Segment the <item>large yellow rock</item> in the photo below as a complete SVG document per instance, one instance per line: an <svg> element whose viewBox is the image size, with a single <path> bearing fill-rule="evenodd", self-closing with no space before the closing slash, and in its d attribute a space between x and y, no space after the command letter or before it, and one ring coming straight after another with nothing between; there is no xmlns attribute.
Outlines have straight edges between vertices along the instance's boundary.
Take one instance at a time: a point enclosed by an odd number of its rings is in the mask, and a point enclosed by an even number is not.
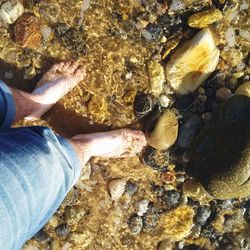
<svg viewBox="0 0 250 250"><path fill-rule="evenodd" d="M181 206L183 207L179 207L172 211L168 213L162 214L159 221L159 227L165 228L164 229L164 234L166 238L173 241L177 241L181 240L189 235L193 225L193 222L194 212L192 208L185 206Z"/></svg>
<svg viewBox="0 0 250 250"><path fill-rule="evenodd" d="M238 94L243 94L249 97L250 97L250 81L248 81L238 87L235 93Z"/></svg>
<svg viewBox="0 0 250 250"><path fill-rule="evenodd" d="M211 24L222 19L223 16L220 10L216 9L210 9L208 10L202 11L198 13L196 13L192 15L188 18L188 23L190 27L202 29L207 27Z"/></svg>
<svg viewBox="0 0 250 250"><path fill-rule="evenodd" d="M220 53L215 44L212 33L209 29L204 29L197 33L194 38L187 42L175 52L166 66L166 77L168 82L173 88L177 94L186 94L195 91L208 77L215 69L218 63Z"/></svg>

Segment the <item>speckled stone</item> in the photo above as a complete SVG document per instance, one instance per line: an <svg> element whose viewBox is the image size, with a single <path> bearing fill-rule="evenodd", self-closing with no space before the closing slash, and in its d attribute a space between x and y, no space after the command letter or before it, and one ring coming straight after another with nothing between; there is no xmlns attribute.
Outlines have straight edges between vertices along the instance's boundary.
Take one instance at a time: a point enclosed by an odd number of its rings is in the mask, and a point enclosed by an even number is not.
<svg viewBox="0 0 250 250"><path fill-rule="evenodd" d="M40 23L39 19L35 16L31 14L27 13L25 13L19 18L15 24L14 29L14 39L17 44L22 47L33 48L37 47L40 43L42 37L40 29Z"/></svg>
<svg viewBox="0 0 250 250"><path fill-rule="evenodd" d="M196 139L192 147L191 154L191 163L189 167L189 172L196 177L208 192L214 197L218 199L227 199L250 196L250 98L244 95L234 95L221 104L219 107L214 113L211 119L202 130Z"/></svg>

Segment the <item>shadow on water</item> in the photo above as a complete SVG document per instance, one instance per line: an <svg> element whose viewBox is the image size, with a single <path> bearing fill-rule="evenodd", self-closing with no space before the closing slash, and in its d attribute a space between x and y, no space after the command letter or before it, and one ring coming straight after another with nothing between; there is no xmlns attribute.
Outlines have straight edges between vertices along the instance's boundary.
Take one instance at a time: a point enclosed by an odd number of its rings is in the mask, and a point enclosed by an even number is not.
<svg viewBox="0 0 250 250"><path fill-rule="evenodd" d="M104 125L92 123L89 119L78 114L72 110L66 110L63 105L58 103L42 118L48 122L48 123L57 133L62 135L68 137L81 133L91 133L96 132L105 131L109 130L109 127ZM31 92L35 88L37 83L41 78L44 73L56 62L60 61L60 60L53 58L44 57L41 72L34 77L30 79L25 79L25 68L19 68L14 65L5 62L4 60L0 59L0 79L5 82L9 86L27 92ZM5 72L11 72L14 76L10 78L6 78Z"/></svg>

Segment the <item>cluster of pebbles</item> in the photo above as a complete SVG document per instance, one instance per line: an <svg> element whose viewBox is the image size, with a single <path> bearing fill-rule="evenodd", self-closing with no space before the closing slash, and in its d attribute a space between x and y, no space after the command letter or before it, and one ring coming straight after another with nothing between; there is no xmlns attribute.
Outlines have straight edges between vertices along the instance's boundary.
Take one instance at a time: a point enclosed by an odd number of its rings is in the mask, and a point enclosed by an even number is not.
<svg viewBox="0 0 250 250"><path fill-rule="evenodd" d="M55 43L59 43L62 49L70 52L71 58L81 58L89 54L92 46L88 43L88 27L90 20L83 25L89 10L99 9L113 20L105 36L98 37L98 32L103 33L105 20L101 20L92 37L105 40L110 39L97 53L102 55L107 47L113 52L113 40L126 41L133 41L129 46L136 43L150 51L150 56L137 66L138 60L132 57L124 62L126 70L121 77L124 82L129 83L146 68L147 86L143 88L139 81L135 81L129 91L122 93L122 104L119 103L119 95L113 95L101 102L101 98L80 96L88 101L87 108L98 115L101 104L107 110L109 105L130 106L133 113L135 127L140 128L145 132L148 144L136 161L119 162L95 160L85 166L81 179L67 197L58 213L23 249L160 249L249 249L250 245L250 137L250 65L249 50L250 46L249 19L249 4L245 1L224 0L204 1L180 0L142 0L126 1L122 4L108 1L74 1L79 16L77 28L64 19L58 20L60 9L66 10L69 3L40 0L9 0L0 2L1 29L8 29L9 39L25 53L38 50L44 45L53 48ZM135 168L137 175L125 171L125 176L119 172L121 168L129 169L130 165ZM101 165L116 166L112 173ZM113 218L105 222L104 217ZM90 202L84 205L84 198ZM106 57L112 57L111 51Z"/></svg>

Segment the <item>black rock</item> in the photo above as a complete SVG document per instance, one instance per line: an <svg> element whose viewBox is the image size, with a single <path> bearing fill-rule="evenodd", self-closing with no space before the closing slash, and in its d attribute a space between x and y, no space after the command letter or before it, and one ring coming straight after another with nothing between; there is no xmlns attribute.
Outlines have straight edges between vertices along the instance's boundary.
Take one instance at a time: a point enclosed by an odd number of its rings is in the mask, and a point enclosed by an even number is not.
<svg viewBox="0 0 250 250"><path fill-rule="evenodd" d="M209 238L211 241L215 241L218 236L218 234L213 226L209 224L207 224L202 228L201 235L201 236Z"/></svg>
<svg viewBox="0 0 250 250"><path fill-rule="evenodd" d="M199 131L203 125L203 122L201 118L198 114L194 114L190 116L180 128L180 130L179 135L177 140L179 145L183 148L185 148L189 147L193 140L196 135Z"/></svg>
<svg viewBox="0 0 250 250"><path fill-rule="evenodd" d="M194 218L194 222L201 225L204 225L210 216L211 215L211 211L209 207L199 207L196 214Z"/></svg>
<svg viewBox="0 0 250 250"><path fill-rule="evenodd" d="M138 92L135 98L134 103L134 111L135 115L137 118L141 118L149 114L151 111L154 105L152 97L150 95L142 93L143 92Z"/></svg>
<svg viewBox="0 0 250 250"><path fill-rule="evenodd" d="M87 50L86 44L85 43L80 33L80 32L75 29L68 26L64 23L57 23L54 28L55 34L62 46L63 46L71 50L79 55L82 54L86 54Z"/></svg>
<svg viewBox="0 0 250 250"><path fill-rule="evenodd" d="M144 164L150 167L155 170L160 170L164 167L160 165L159 164L157 161L157 150L149 146L145 148L144 149L142 153L142 160L143 164Z"/></svg>
<svg viewBox="0 0 250 250"><path fill-rule="evenodd" d="M245 197L250 195L250 138L250 98L243 95L233 95L220 105L213 114L211 118L204 127L196 138L191 148L190 155L191 155L189 165L187 169L190 175L195 176L198 180L211 195L218 199L227 199Z"/></svg>
<svg viewBox="0 0 250 250"><path fill-rule="evenodd" d="M186 112L194 105L195 97L193 94L187 94L182 96L178 98L177 98L174 104L175 109L176 108L182 113Z"/></svg>
<svg viewBox="0 0 250 250"><path fill-rule="evenodd" d="M159 25L150 23L150 24L147 25L146 30L151 34L152 38L153 41L157 41L162 37L163 31L161 27Z"/></svg>
<svg viewBox="0 0 250 250"><path fill-rule="evenodd" d="M203 248L197 245L193 244L186 246L184 246L183 250L205 250L205 248Z"/></svg>
<svg viewBox="0 0 250 250"><path fill-rule="evenodd" d="M222 238L219 243L219 245L217 249L217 250L221 249L226 250L230 250L241 249L239 245L237 243L233 235L228 234L224 234Z"/></svg>
<svg viewBox="0 0 250 250"><path fill-rule="evenodd" d="M250 201L248 202L247 203L245 207L246 211L245 212L244 217L249 224L250 222Z"/></svg>
<svg viewBox="0 0 250 250"><path fill-rule="evenodd" d="M164 191L164 188L161 186L153 184L151 187L152 192L158 197L162 196Z"/></svg>
<svg viewBox="0 0 250 250"><path fill-rule="evenodd" d="M205 82L204 85L206 92L207 95L207 89L209 88L216 92L216 90L224 85L225 78L226 76L225 72L224 72L220 70L215 70L209 77Z"/></svg>
<svg viewBox="0 0 250 250"><path fill-rule="evenodd" d="M161 198L162 198L163 209L165 210L169 210L174 208L178 206L180 202L180 197L181 199L180 193L175 190L170 190L168 191L164 191L164 192Z"/></svg>
<svg viewBox="0 0 250 250"><path fill-rule="evenodd" d="M141 217L136 214L134 214L129 218L128 222L128 226L130 230L133 234L139 234L141 232L143 225L143 221Z"/></svg>
<svg viewBox="0 0 250 250"><path fill-rule="evenodd" d="M125 193L129 195L132 195L137 192L138 189L138 185L135 183L129 180L128 180L125 187Z"/></svg>
<svg viewBox="0 0 250 250"><path fill-rule="evenodd" d="M162 15L158 16L157 22L161 25L163 32L164 35L168 38L173 36L182 31L182 21L180 17L176 16L172 16L164 14L165 15Z"/></svg>
<svg viewBox="0 0 250 250"><path fill-rule="evenodd" d="M148 232L152 231L155 228L160 217L160 216L157 209L155 208L153 203L152 203L148 205L150 206L149 207L146 213L142 216L143 222L143 231Z"/></svg>
<svg viewBox="0 0 250 250"><path fill-rule="evenodd" d="M55 229L56 234L60 237L65 238L69 235L70 231L69 225L67 223L63 223L63 224L58 225Z"/></svg>

